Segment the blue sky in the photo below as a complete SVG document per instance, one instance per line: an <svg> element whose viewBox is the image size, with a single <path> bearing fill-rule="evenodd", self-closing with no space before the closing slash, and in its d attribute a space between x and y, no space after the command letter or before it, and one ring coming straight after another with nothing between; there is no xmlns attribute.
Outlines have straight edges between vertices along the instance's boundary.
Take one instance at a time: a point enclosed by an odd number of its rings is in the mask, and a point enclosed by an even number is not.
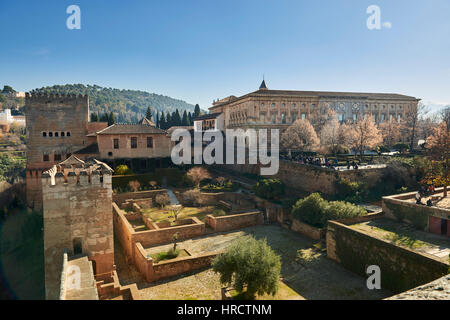
<svg viewBox="0 0 450 320"><path fill-rule="evenodd" d="M214 99L231 95L241 95L257 89L264 73L269 88L276 89L382 92L396 92L415 96L432 103L450 104L450 0L421 1L409 0L382 1L348 0L289 1L247 0L187 0L143 1L93 0L86 1L46 0L36 1L0 0L0 85L8 84L21 91L54 84L74 83L95 84L108 87L144 90L182 99L206 109ZM381 8L381 20L391 22L393 28L370 31L366 26L366 8L373 3ZM81 9L81 30L67 30L66 25L66 7L76 3Z"/></svg>

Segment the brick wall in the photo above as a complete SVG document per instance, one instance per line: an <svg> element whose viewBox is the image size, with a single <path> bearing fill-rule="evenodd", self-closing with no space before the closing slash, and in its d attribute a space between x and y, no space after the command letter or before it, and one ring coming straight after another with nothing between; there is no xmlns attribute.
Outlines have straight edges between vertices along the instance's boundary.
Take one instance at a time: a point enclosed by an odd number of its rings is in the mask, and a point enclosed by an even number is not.
<svg viewBox="0 0 450 320"><path fill-rule="evenodd" d="M160 244L168 243L173 241L173 235L177 233L179 240L187 239L202 235L205 233L205 224L196 218L181 220L177 226L162 228L156 224L145 219L144 222L150 230L136 232L128 221L122 210L118 207L116 203L113 203L114 223L114 228L115 234L121 243L126 257L127 262L133 261L135 257L135 244L139 242L143 247L148 247Z"/></svg>
<svg viewBox="0 0 450 320"><path fill-rule="evenodd" d="M255 212L245 213L215 217L211 215L207 215L206 222L214 231L219 232L237 229L258 225L263 224L264 220L263 214L258 211Z"/></svg>
<svg viewBox="0 0 450 320"><path fill-rule="evenodd" d="M202 268L209 266L213 259L221 252L213 252L192 256L175 258L168 261L162 261L158 263L154 263L153 259L147 254L141 243L135 243L135 265L146 282L151 282L170 277Z"/></svg>

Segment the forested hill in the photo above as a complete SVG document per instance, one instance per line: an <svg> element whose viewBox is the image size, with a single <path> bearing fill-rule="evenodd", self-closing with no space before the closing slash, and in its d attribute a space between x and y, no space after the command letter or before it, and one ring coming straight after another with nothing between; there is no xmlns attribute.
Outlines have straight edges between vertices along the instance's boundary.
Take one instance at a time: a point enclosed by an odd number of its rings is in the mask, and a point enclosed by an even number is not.
<svg viewBox="0 0 450 320"><path fill-rule="evenodd" d="M195 106L184 101L153 93L149 93L144 91L130 90L123 90L103 87L96 85L70 84L65 85L55 85L32 90L32 93L40 92L41 93L66 94L88 94L90 103L90 112L101 114L113 112L115 116L116 121L122 123L129 122L134 123L140 120L146 113L147 108L150 107L155 117L157 111L166 113L168 112L173 113L177 108L181 114L184 110L193 112Z"/></svg>

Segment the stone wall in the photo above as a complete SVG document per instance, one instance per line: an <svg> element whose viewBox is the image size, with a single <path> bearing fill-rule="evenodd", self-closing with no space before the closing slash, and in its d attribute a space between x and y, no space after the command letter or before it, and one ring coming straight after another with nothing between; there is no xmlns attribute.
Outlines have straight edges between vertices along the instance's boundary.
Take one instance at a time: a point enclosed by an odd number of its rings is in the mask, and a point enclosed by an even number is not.
<svg viewBox="0 0 450 320"><path fill-rule="evenodd" d="M219 232L227 231L258 225L263 224L264 220L263 214L259 210L254 212L244 213L232 215L221 216L215 217L211 215L206 215L206 222L214 231Z"/></svg>
<svg viewBox="0 0 450 320"><path fill-rule="evenodd" d="M299 233L310 238L315 240L319 240L325 238L326 234L326 229L317 228L310 225L302 222L296 219L293 219L291 226L291 230Z"/></svg>
<svg viewBox="0 0 450 320"><path fill-rule="evenodd" d="M439 300L446 301L450 300L450 274L449 274L434 281L410 290L388 298L384 300Z"/></svg>
<svg viewBox="0 0 450 320"><path fill-rule="evenodd" d="M334 221L329 221L327 232L327 257L336 261L348 269L364 277L367 277L366 268L370 265L378 265L381 270L381 286L395 293L402 292L423 284L434 280L448 273L449 264L438 260L432 256L418 253L408 249L394 245L389 242L379 239L358 230L353 229L341 223Z"/></svg>
<svg viewBox="0 0 450 320"><path fill-rule="evenodd" d="M172 241L174 234L178 234L178 239L180 240L192 238L204 234L205 230L205 223L201 222L201 221L194 217L191 224L180 225L171 227L163 228L158 228L153 230L149 230L137 232L133 232L132 236L133 242L141 242L143 246L148 247L160 244L168 243Z"/></svg>
<svg viewBox="0 0 450 320"><path fill-rule="evenodd" d="M415 199L416 192L412 192L403 194L383 197L382 200L382 208L388 218L394 219L398 221L403 221L411 224L421 230L430 231L430 217L437 217L435 218L450 220L450 210L438 207L429 207L425 205L419 205L414 202L416 201L405 201L408 200ZM435 194L442 192L443 188L436 188ZM447 235L450 236L450 229L447 230ZM440 228L440 219L439 221L439 230ZM449 221L446 222L450 225L450 224Z"/></svg>
<svg viewBox="0 0 450 320"><path fill-rule="evenodd" d="M287 187L305 192L320 192L332 195L336 193L336 182L343 178L353 181L366 182L369 188L379 183L383 176L383 174L387 169L381 168L341 171L334 170L310 165L305 165L293 162L281 160L279 164L279 170L277 174L268 178L278 178L285 183ZM230 169L237 172L246 173L259 174L260 170L258 165L244 164L246 165L227 165L222 168L226 169Z"/></svg>
<svg viewBox="0 0 450 320"><path fill-rule="evenodd" d="M165 189L159 189L157 190L140 191L136 192L118 193L114 193L112 198L114 202L118 204L120 206L127 200L149 199L155 200L156 196L162 194L167 194L167 190Z"/></svg>

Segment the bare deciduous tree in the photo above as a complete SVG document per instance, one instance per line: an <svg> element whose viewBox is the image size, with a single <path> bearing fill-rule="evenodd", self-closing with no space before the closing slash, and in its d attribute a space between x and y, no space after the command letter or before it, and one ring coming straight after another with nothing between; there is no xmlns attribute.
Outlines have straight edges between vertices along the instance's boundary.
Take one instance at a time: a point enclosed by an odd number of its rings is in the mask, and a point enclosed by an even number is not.
<svg viewBox="0 0 450 320"><path fill-rule="evenodd" d="M304 119L299 119L294 122L281 136L281 146L285 149L289 149L307 151L315 151L319 147L320 141L313 127L308 120Z"/></svg>
<svg viewBox="0 0 450 320"><path fill-rule="evenodd" d="M374 122L373 122L369 116L365 116L364 118L361 118L356 122L351 125L351 130L349 134L349 144L351 148L360 153L361 159L364 152L367 148L372 148L378 145L382 142L382 137Z"/></svg>
<svg viewBox="0 0 450 320"><path fill-rule="evenodd" d="M208 170L202 167L193 167L195 168L191 168L187 173L187 176L192 180L194 184L198 187L201 181L205 179L209 179L212 177L211 176Z"/></svg>
<svg viewBox="0 0 450 320"><path fill-rule="evenodd" d="M447 186L450 182L450 117L444 118L444 121L436 128L433 130L433 134L427 139L426 143L426 147L428 150L428 155L431 160L438 161L442 167L439 179L440 183L444 185L444 197L447 197Z"/></svg>
<svg viewBox="0 0 450 320"><path fill-rule="evenodd" d="M155 197L155 201L159 206L163 208L169 204L171 203L169 195L164 193L165 194L160 194Z"/></svg>
<svg viewBox="0 0 450 320"><path fill-rule="evenodd" d="M322 128L320 132L320 140L322 148L324 152L331 153L335 153L337 147L340 143L340 139L339 135L340 131L340 124L338 120L335 112L331 112L330 116Z"/></svg>
<svg viewBox="0 0 450 320"><path fill-rule="evenodd" d="M400 140L401 134L401 125L399 122L395 121L386 121L388 122L381 123L379 126L379 130L382 136L383 142L384 145L390 148L391 148Z"/></svg>
<svg viewBox="0 0 450 320"><path fill-rule="evenodd" d="M129 187L131 188L133 192L137 192L138 191L140 187L140 183L138 181L134 180L135 181L130 181L129 183Z"/></svg>

